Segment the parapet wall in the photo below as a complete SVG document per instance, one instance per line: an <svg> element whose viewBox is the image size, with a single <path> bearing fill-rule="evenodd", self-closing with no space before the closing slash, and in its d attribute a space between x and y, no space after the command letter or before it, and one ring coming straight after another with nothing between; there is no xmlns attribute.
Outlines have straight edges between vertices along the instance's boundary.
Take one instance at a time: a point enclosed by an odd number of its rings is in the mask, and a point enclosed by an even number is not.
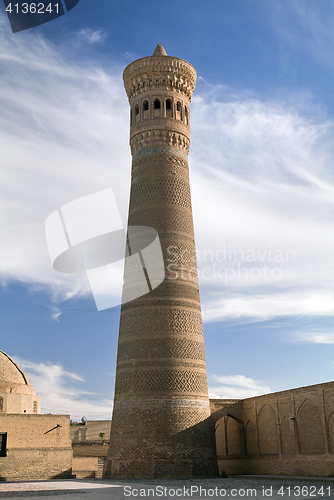
<svg viewBox="0 0 334 500"><path fill-rule="evenodd" d="M241 400L210 400L212 415L215 425L217 453L219 472L224 471L228 474L269 474L311 476L334 476L334 382L330 382Z"/></svg>

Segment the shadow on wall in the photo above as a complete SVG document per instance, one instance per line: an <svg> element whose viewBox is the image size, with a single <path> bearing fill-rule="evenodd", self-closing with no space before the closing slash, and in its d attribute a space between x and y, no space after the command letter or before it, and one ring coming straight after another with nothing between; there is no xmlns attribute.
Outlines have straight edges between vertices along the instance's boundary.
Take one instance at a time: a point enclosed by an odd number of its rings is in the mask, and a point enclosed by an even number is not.
<svg viewBox="0 0 334 500"><path fill-rule="evenodd" d="M216 457L214 451L214 428L211 415L204 420L200 420L201 414L197 424L175 433L175 425L165 421L160 423L164 426L163 431L159 430L139 434L139 438L135 433L129 440L129 449L124 444L124 440L117 441L114 437L114 455L111 459L107 457L104 463L103 478L122 478L126 479L137 478L143 479L164 478L180 479L217 477L218 473ZM171 433L165 432L169 424ZM179 423L184 426L182 419Z"/></svg>
<svg viewBox="0 0 334 500"><path fill-rule="evenodd" d="M58 474L51 477L51 479L67 479L72 478L72 468L68 468L70 469L65 470Z"/></svg>

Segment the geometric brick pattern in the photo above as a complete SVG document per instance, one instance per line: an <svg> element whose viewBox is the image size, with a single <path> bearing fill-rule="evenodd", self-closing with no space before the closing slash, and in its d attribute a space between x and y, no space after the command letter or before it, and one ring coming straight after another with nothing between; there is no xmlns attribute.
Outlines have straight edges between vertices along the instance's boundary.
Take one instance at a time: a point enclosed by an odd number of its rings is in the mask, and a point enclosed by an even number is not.
<svg viewBox="0 0 334 500"><path fill-rule="evenodd" d="M164 422L164 427L168 427L171 428L174 434L182 431L201 422L207 416L205 410L201 409L191 409L187 408L183 409L163 408L159 408L158 411L154 411L150 408L146 409L135 408L137 409L117 409L113 417L115 424L119 430L124 431L131 430L136 431L142 428L150 428L152 433L153 432L161 429L161 422Z"/></svg>
<svg viewBox="0 0 334 500"><path fill-rule="evenodd" d="M197 399L199 398L192 399L181 397L173 398L164 397L157 399L142 399L144 398L137 399L125 400L123 401L119 400L115 402L115 408L148 408L146 407L155 408L160 408L158 409L167 408L171 409L175 407L180 408L207 408L210 406L207 399Z"/></svg>
<svg viewBox="0 0 334 500"><path fill-rule="evenodd" d="M201 340L203 339L202 326L202 320L200 311L177 308L169 308L159 309L159 316L155 308L143 310L139 308L134 310L123 311L121 318L120 338L131 336L155 335L153 337L164 335L169 332L175 335L199 336ZM141 326L145 321L145 329L141 330Z"/></svg>
<svg viewBox="0 0 334 500"><path fill-rule="evenodd" d="M214 431L210 417L202 323L201 317L187 156L190 140L189 113L190 100L197 74L189 63L179 59L157 54L130 64L124 72L124 81L130 104L131 115L130 142L133 158L128 226L150 226L158 232L165 265L165 280L152 291L122 306L121 311L115 387L115 398L108 455L105 477L165 477L169 474L185 477L216 473L215 461Z"/></svg>
<svg viewBox="0 0 334 500"><path fill-rule="evenodd" d="M117 372L116 381L116 395L128 393L159 393L190 394L207 395L207 382L206 373L200 372L196 372L193 370L154 370Z"/></svg>
<svg viewBox="0 0 334 500"><path fill-rule="evenodd" d="M132 176L134 177L142 174L150 176L158 174L173 175L188 177L189 173L188 163L187 160L173 154L162 153L158 156L152 153L133 160L132 167Z"/></svg>
<svg viewBox="0 0 334 500"><path fill-rule="evenodd" d="M172 358L189 359L205 361L204 343L183 338L172 338L168 336L164 338L153 339L151 338L147 339L133 340L119 343L118 354L121 360L124 361L131 359L151 359Z"/></svg>
<svg viewBox="0 0 334 500"><path fill-rule="evenodd" d="M166 264L173 264L177 266L189 267L193 269L197 268L196 254L195 250L195 246L193 242L178 240L180 241L174 241L166 238L162 238L162 247Z"/></svg>
<svg viewBox="0 0 334 500"><path fill-rule="evenodd" d="M155 205L176 205L191 209L191 204L189 183L181 179L169 177L164 177L160 178L148 178L139 180L133 183L132 187L130 200L132 208Z"/></svg>
<svg viewBox="0 0 334 500"><path fill-rule="evenodd" d="M164 233L171 233L180 232L189 235L193 235L193 222L191 210L185 208L182 210L176 210L174 216L167 219L162 215L160 216L153 211L152 208L146 208L139 211L137 210L132 212L129 218L129 225L133 226L142 225L143 218L145 220L145 224L150 227L154 227L160 236Z"/></svg>

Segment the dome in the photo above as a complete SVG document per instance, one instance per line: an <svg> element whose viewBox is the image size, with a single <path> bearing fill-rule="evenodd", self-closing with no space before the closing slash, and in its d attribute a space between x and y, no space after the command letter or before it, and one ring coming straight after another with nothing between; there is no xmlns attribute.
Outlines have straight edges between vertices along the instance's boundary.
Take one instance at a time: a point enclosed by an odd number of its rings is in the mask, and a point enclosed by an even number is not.
<svg viewBox="0 0 334 500"><path fill-rule="evenodd" d="M34 390L25 374L18 366L7 354L0 350L0 392L16 392L28 394L34 394Z"/></svg>

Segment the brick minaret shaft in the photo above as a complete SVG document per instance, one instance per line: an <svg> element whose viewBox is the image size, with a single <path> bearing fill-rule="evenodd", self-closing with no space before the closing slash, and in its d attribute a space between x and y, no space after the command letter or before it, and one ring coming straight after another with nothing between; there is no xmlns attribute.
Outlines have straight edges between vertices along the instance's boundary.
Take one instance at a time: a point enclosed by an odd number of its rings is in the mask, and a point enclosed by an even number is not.
<svg viewBox="0 0 334 500"><path fill-rule="evenodd" d="M196 81L196 71L188 62L168 55L159 43L152 56L133 61L124 71L124 82L130 105L131 121L130 143L133 160L128 226L150 226L158 232L166 266L166 276L162 284L149 293L122 306L121 313L117 362L115 395L110 442L104 477L142 478L215 476L216 472L215 448L210 416L205 356L198 282L196 274L195 248L187 156L190 142L189 108Z"/></svg>

